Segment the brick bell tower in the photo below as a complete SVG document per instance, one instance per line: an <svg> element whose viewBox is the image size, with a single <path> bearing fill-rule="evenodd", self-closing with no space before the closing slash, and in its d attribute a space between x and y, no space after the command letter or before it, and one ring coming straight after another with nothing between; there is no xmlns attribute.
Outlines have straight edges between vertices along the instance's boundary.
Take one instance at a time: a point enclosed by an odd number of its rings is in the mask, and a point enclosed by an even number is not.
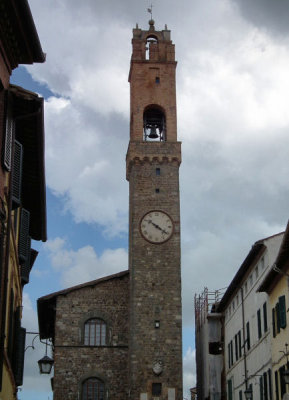
<svg viewBox="0 0 289 400"><path fill-rule="evenodd" d="M149 30L145 31L138 28L133 29L132 45L133 49L129 76L130 88L130 140L127 155L127 179L129 183L129 248L130 294L129 383L129 400L182 400L182 319L181 296L180 244L179 166L181 161L181 143L177 141L175 72L176 68L174 45L171 40L169 30L155 31L154 20L149 20Z"/></svg>

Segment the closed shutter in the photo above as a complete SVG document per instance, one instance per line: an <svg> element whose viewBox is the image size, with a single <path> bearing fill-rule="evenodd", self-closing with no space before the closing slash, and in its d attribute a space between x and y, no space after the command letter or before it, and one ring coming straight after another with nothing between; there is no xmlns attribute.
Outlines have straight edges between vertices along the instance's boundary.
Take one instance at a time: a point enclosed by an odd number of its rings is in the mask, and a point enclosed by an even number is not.
<svg viewBox="0 0 289 400"><path fill-rule="evenodd" d="M275 318L275 308L273 308L272 311L272 326L273 336L275 339L276 333Z"/></svg>
<svg viewBox="0 0 289 400"><path fill-rule="evenodd" d="M18 244L18 250L19 260L20 264L24 264L26 261L29 254L29 250L31 249L28 248L29 242L29 228L30 212L23 208L21 210L21 215L20 226Z"/></svg>
<svg viewBox="0 0 289 400"><path fill-rule="evenodd" d="M268 395L270 400L272 400L272 373L270 368L267 373L268 375Z"/></svg>
<svg viewBox="0 0 289 400"><path fill-rule="evenodd" d="M285 327L286 329L286 306L285 295L279 297L279 305L280 323L280 327L284 329Z"/></svg>
<svg viewBox="0 0 289 400"><path fill-rule="evenodd" d="M275 371L275 390L276 400L279 400L279 382L278 375L278 371Z"/></svg>
<svg viewBox="0 0 289 400"><path fill-rule="evenodd" d="M279 368L279 375L280 387L281 391L280 389L280 395L282 399L283 397L283 396L286 392L286 385L284 380L283 375L285 371L285 366L281 366L283 367Z"/></svg>
<svg viewBox="0 0 289 400"><path fill-rule="evenodd" d="M10 114L8 114L6 120L5 140L4 144L3 159L3 164L5 168L9 171L11 170L12 148L12 146L14 135L15 124L13 119Z"/></svg>
<svg viewBox="0 0 289 400"><path fill-rule="evenodd" d="M18 333L16 338L15 347L15 353L14 370L14 374L16 385L17 386L21 386L23 383L24 361L25 343L26 329L22 327L18 328Z"/></svg>
<svg viewBox="0 0 289 400"><path fill-rule="evenodd" d="M263 386L264 396L264 400L268 400L268 389L267 380L267 376L266 372L264 373L263 374Z"/></svg>
<svg viewBox="0 0 289 400"><path fill-rule="evenodd" d="M233 388L232 381L231 379L227 381L228 389L228 400L233 400Z"/></svg>
<svg viewBox="0 0 289 400"><path fill-rule="evenodd" d="M247 350L250 350L250 326L248 321L246 324L246 329L247 339L246 337L247 343Z"/></svg>
<svg viewBox="0 0 289 400"><path fill-rule="evenodd" d="M27 245L28 249L28 253L26 259L26 260L21 266L21 279L22 285L29 283L29 278L31 267L31 240L30 236L27 237L28 243Z"/></svg>
<svg viewBox="0 0 289 400"><path fill-rule="evenodd" d="M259 379L259 384L260 396L260 400L264 400L263 393L263 379L262 375Z"/></svg>
<svg viewBox="0 0 289 400"><path fill-rule="evenodd" d="M281 323L280 318L280 310L279 301L276 305L275 310L277 326L277 333L281 332L280 331L281 324L279 323Z"/></svg>
<svg viewBox="0 0 289 400"><path fill-rule="evenodd" d="M267 332L268 328L267 319L267 306L266 301L263 305L263 318L264 328L264 332Z"/></svg>
<svg viewBox="0 0 289 400"><path fill-rule="evenodd" d="M262 335L261 322L261 312L259 308L257 312L257 316L258 332L258 338L260 339Z"/></svg>
<svg viewBox="0 0 289 400"><path fill-rule="evenodd" d="M17 208L20 205L21 201L21 197L22 177L22 173L23 153L23 149L22 144L15 140L14 145L13 171L12 172L12 204L13 208Z"/></svg>

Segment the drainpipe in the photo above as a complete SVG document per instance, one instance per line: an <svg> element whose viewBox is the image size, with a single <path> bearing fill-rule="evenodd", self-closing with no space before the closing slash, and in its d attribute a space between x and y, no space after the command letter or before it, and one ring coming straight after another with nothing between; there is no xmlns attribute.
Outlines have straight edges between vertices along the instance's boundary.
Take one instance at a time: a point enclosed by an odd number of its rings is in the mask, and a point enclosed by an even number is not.
<svg viewBox="0 0 289 400"><path fill-rule="evenodd" d="M246 333L245 321L244 302L244 298L243 289L241 286L240 291L241 289L241 295L242 313L242 326L244 342L244 369L245 383L246 391L248 388L248 383L247 368L246 349L247 338L245 341Z"/></svg>

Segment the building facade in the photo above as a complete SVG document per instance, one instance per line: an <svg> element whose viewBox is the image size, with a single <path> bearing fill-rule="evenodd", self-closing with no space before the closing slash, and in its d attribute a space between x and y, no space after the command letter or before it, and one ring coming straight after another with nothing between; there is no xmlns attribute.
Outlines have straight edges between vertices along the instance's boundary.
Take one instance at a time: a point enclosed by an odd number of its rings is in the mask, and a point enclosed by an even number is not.
<svg viewBox="0 0 289 400"><path fill-rule="evenodd" d="M197 382L198 394L199 399L215 399L221 383L221 393L217 396L229 400L245 399L245 391L250 391L254 400L273 400L273 367L271 353L272 324L269 300L267 294L257 290L275 261L281 245L284 233L280 233L271 237L257 241L253 246L228 287L220 302L215 305L206 316L206 322L202 325L206 333L202 332L203 348L196 349L197 354L203 351L203 356L206 360L210 352L209 341L210 337L208 333L212 324L211 320L217 317L221 324L215 325L215 330L219 330L219 337L222 337L222 344L219 348L222 352L223 363L219 360L218 362L223 365L222 369L216 369L211 379L214 363L210 363L211 374L198 375L197 379L201 380ZM196 330L196 344L198 348L199 333ZM220 357L215 354L209 356L216 361L216 357Z"/></svg>
<svg viewBox="0 0 289 400"><path fill-rule="evenodd" d="M126 159L126 176L129 183L129 250L128 271L115 276L43 297L38 300L38 309L40 333L42 338L51 338L53 342L55 363L54 390L54 399L75 399L77 394L81 400L125 399L140 400L182 400L182 322L181 299L180 246L179 168L181 161L181 144L177 141L175 72L176 68L175 53L169 30L155 31L154 20L150 20L148 30L133 29L131 66L129 74L130 90L130 138ZM121 284L126 301L121 312L117 312L117 287ZM110 308L108 303L110 297L116 300ZM112 322L116 312L118 320L117 325ZM89 299L88 303L82 300L83 294ZM74 322L78 327L69 332ZM111 335L106 336L111 326ZM73 360L72 366L68 353Z"/></svg>
<svg viewBox="0 0 289 400"><path fill-rule="evenodd" d="M196 392L198 399L210 399L219 400L224 397L222 394L222 378L224 370L223 344L224 340L222 327L223 317L222 313L215 312L224 290L209 292L206 287L202 294L195 297L195 337L196 359L197 385Z"/></svg>
<svg viewBox="0 0 289 400"><path fill-rule="evenodd" d="M289 387L285 383L283 375L286 370L289 370L289 333L288 322L289 288L289 225L288 223L279 252L275 262L272 267L268 272L258 291L267 293L269 297L269 307L268 311L272 318L271 331L272 375L272 394L274 400L281 400L286 393L289 397Z"/></svg>
<svg viewBox="0 0 289 400"><path fill-rule="evenodd" d="M1 157L0 176L0 399L10 400L17 398L17 387L22 385L25 341L25 329L21 325L22 296L23 286L29 282L29 274L37 255L36 251L31 248L31 239L46 241L46 216L45 193L44 154L43 101L39 96L24 89L10 84L10 77L13 70L21 64L43 63L45 59L27 1L1 0L0 27L0 150Z"/></svg>

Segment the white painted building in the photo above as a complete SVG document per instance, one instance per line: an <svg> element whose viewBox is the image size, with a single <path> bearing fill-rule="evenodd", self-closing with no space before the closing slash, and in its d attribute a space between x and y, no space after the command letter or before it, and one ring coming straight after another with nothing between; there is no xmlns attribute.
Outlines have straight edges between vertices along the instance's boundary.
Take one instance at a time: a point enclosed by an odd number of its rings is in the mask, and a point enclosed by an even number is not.
<svg viewBox="0 0 289 400"><path fill-rule="evenodd" d="M244 390L252 390L253 400L273 400L273 387L271 353L271 339L272 335L271 312L267 294L258 292L257 291L268 271L274 263L280 247L284 233L280 233L273 236L257 241L253 246L225 292L220 302L215 301L213 309L210 305L208 294L206 288L202 295L195 297L196 341L197 380L198 400L210 399L245 400ZM216 350L216 345L223 350L220 355Z"/></svg>
<svg viewBox="0 0 289 400"><path fill-rule="evenodd" d="M245 399L244 390L253 390L253 400L273 400L272 385L271 340L271 315L267 293L256 292L269 269L274 263L282 241L283 232L265 239L257 241L253 246L232 281L224 295L217 309L218 312L224 314L224 354L225 370L224 381L226 381L227 400L240 400Z"/></svg>

